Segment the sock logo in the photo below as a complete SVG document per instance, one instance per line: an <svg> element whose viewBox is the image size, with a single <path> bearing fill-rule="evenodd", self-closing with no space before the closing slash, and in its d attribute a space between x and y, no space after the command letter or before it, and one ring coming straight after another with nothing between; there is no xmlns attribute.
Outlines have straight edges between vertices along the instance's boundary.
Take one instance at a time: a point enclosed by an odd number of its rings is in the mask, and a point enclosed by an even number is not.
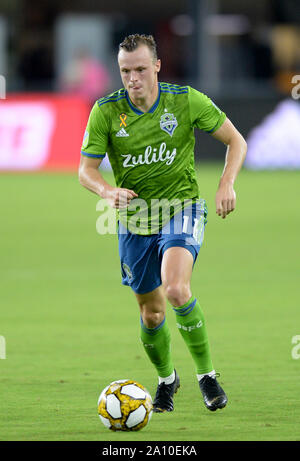
<svg viewBox="0 0 300 461"><path fill-rule="evenodd" d="M155 347L154 344L149 343L145 343L141 340L142 343L145 348L152 349Z"/></svg>
<svg viewBox="0 0 300 461"><path fill-rule="evenodd" d="M176 324L178 328L178 329L182 329L182 330L190 332L196 329L197 328L201 328L203 325L203 323L201 319L196 325L186 326L182 325L178 323L176 323Z"/></svg>

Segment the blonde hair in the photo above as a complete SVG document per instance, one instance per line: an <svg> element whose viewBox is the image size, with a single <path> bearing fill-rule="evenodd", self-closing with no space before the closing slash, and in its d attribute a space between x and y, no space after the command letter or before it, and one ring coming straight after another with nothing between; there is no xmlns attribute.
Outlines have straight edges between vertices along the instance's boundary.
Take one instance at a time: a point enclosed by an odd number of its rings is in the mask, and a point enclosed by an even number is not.
<svg viewBox="0 0 300 461"><path fill-rule="evenodd" d="M125 37L123 41L119 44L119 51L122 49L126 50L127 52L131 52L135 50L141 45L146 45L150 50L153 56L153 60L156 61L157 59L157 48L155 40L153 36L152 35L136 34L132 34L126 37Z"/></svg>

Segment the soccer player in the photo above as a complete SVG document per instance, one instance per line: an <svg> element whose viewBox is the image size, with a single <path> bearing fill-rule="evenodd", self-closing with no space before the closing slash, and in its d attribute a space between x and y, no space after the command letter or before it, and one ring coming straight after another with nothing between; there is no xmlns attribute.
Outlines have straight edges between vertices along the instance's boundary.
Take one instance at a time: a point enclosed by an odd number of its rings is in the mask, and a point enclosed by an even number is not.
<svg viewBox="0 0 300 461"><path fill-rule="evenodd" d="M118 62L124 88L96 101L91 111L83 141L79 171L79 180L82 185L106 200L111 207L117 209L119 214L118 233L122 283L131 287L139 305L141 326L140 333L143 346L158 375L158 385L154 401L154 412L173 411L173 397L180 385L179 377L173 363L170 346L170 333L165 315L167 299L172 306L179 331L195 363L196 374L205 405L211 411L225 407L228 398L218 382L212 360L204 315L196 294L192 293L190 282L193 268L202 243L207 211L205 200L200 195L194 167L194 128L202 129L227 146L225 164L216 193L216 213L223 219L235 209L236 199L234 183L246 155L246 142L224 113L204 94L188 86L181 86L157 81L161 63L157 56L156 43L152 36L135 34L129 36L119 45ZM107 152L116 182L116 188L107 183L99 171L99 165ZM169 205L169 214L165 212Z"/></svg>

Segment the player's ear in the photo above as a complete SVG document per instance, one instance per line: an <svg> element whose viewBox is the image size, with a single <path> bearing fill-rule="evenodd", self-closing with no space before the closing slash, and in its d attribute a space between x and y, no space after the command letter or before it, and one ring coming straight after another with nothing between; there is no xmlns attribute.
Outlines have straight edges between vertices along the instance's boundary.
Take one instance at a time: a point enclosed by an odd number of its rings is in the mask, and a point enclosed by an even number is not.
<svg viewBox="0 0 300 461"><path fill-rule="evenodd" d="M159 59L157 59L155 66L156 67L156 71L159 72L161 68L161 60Z"/></svg>

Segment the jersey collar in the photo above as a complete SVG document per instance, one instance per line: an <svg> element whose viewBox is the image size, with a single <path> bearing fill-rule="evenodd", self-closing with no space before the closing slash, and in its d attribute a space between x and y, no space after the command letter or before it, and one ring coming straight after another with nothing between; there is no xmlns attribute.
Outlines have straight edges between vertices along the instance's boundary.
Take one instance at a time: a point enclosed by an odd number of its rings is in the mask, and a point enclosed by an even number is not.
<svg viewBox="0 0 300 461"><path fill-rule="evenodd" d="M143 112L133 105L128 94L127 90L125 90L125 93L127 101L130 107L136 114L141 115L142 115L146 113L153 113L156 109L160 101L160 96L161 92L160 83L158 83L158 95L156 100L152 107L147 112Z"/></svg>

